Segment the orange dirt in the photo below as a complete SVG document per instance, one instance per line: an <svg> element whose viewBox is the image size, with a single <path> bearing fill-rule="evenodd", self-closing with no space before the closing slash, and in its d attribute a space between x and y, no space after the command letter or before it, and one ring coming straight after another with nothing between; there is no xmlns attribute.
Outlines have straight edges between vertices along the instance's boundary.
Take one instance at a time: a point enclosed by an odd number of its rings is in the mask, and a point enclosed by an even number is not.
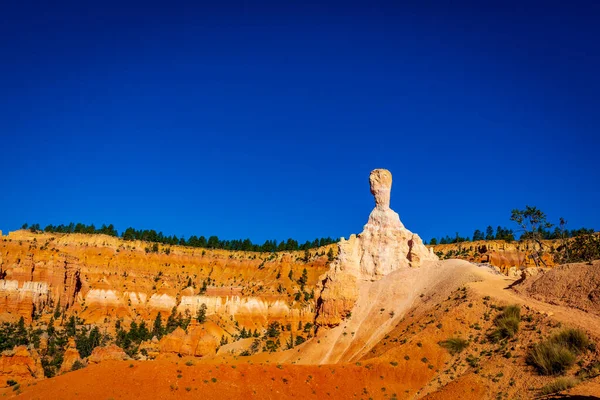
<svg viewBox="0 0 600 400"><path fill-rule="evenodd" d="M329 398L334 399L367 398L382 399L391 397L395 392L399 397L406 386L395 373L395 367L382 365L369 369L354 365L328 365L318 366L251 364L246 363L213 365L204 364L186 365L186 359L138 362L134 361L108 361L29 386L21 387L22 392L17 398L36 400L69 399L189 399L199 398L214 399L232 399ZM11 397L17 394L12 388L3 389L3 395Z"/></svg>
<svg viewBox="0 0 600 400"><path fill-rule="evenodd" d="M575 308L598 315L600 315L600 259L591 265L584 263L568 264L559 266L541 275L526 279L523 284L518 286L519 292L524 293L538 300L553 304L558 304Z"/></svg>

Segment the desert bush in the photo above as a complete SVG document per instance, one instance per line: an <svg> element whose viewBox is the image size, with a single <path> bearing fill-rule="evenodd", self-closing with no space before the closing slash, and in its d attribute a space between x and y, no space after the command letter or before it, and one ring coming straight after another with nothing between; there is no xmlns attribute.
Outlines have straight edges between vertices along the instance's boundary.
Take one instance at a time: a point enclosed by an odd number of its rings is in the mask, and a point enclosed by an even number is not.
<svg viewBox="0 0 600 400"><path fill-rule="evenodd" d="M586 333L579 329L564 329L544 341L535 345L529 353L527 357L527 362L535 367L541 375L553 375L563 373L575 363L577 355L585 351L590 345L590 341Z"/></svg>
<svg viewBox="0 0 600 400"><path fill-rule="evenodd" d="M461 352L470 344L467 340L460 338L456 337L452 337L440 342L439 341L439 345L445 348L453 355Z"/></svg>
<svg viewBox="0 0 600 400"><path fill-rule="evenodd" d="M497 316L494 322L496 329L493 330L489 336L491 341L496 342L504 339L513 337L518 332L520 321L520 307L517 305L510 305L503 308L502 312Z"/></svg>
<svg viewBox="0 0 600 400"><path fill-rule="evenodd" d="M556 343L559 343L568 348L575 353L578 354L586 350L589 345L590 345L590 341L587 335L583 330L579 329L564 329L551 337L550 340Z"/></svg>
<svg viewBox="0 0 600 400"><path fill-rule="evenodd" d="M76 360L73 364L71 368L71 371L75 371L86 367L86 365L82 362L80 360Z"/></svg>
<svg viewBox="0 0 600 400"><path fill-rule="evenodd" d="M535 345L529 353L527 357L527 362L535 367L541 375L551 375L562 374L572 366L576 359L575 354L567 348L560 344L549 341L545 341Z"/></svg>
<svg viewBox="0 0 600 400"><path fill-rule="evenodd" d="M503 308L503 316L505 317L516 318L520 320L520 306L516 305L510 305Z"/></svg>
<svg viewBox="0 0 600 400"><path fill-rule="evenodd" d="M466 358L467 363L472 367L475 368L479 365L479 358L473 355L474 354L469 354Z"/></svg>
<svg viewBox="0 0 600 400"><path fill-rule="evenodd" d="M568 389L574 387L578 383L577 379L570 377L561 377L552 382L546 386L542 387L540 391L542 395L547 395L560 392Z"/></svg>

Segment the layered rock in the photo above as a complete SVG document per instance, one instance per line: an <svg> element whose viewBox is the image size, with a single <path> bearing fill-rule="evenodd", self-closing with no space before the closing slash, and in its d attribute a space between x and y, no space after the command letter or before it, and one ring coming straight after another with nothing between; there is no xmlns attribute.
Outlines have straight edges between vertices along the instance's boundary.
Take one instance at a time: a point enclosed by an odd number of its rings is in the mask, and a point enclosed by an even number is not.
<svg viewBox="0 0 600 400"><path fill-rule="evenodd" d="M538 267L533 258L528 256L533 248L534 244L528 241L516 241L508 242L501 240L481 240L483 241L465 242L446 244L429 245L430 248L443 259L447 259L456 258L478 263L487 263L499 268L503 273L508 275L512 274L511 268L521 269L526 268L534 268ZM542 257L544 264L548 267L555 267L556 263L553 256L558 249L563 245L562 240L546 240L542 241L545 251Z"/></svg>
<svg viewBox="0 0 600 400"><path fill-rule="evenodd" d="M430 250L425 247L420 237L406 229L400 220L399 215L390 208L390 197L392 182L391 172L384 169L376 169L370 173L370 189L375 198L375 207L371 213L362 233L356 236L352 235L348 241L342 239L339 244L339 254L336 260L332 263L328 272L320 278L320 293L318 304L316 322L319 326L336 326L351 312L358 296L357 280L377 280L397 269L419 267L424 261L435 261L439 258Z"/></svg>
<svg viewBox="0 0 600 400"><path fill-rule="evenodd" d="M0 381L4 383L10 379L19 383L23 383L37 379L42 379L44 375L43 369L39 355L34 349L29 349L25 346L19 346L11 350L4 351L0 357Z"/></svg>
<svg viewBox="0 0 600 400"><path fill-rule="evenodd" d="M27 323L35 319L46 323L57 308L69 315L74 314L88 323L106 325L109 330L113 328L116 320L121 319L126 326L133 320L151 323L160 311L165 320L175 306L182 314L188 312L194 315L202 304L207 304L207 315L221 318L223 325L237 321L241 327L262 329L272 320L294 324L314 321L315 300L306 301L294 298L300 287L298 279L306 268L307 274L306 288L309 293L315 287L318 277L327 270L329 247L308 250L308 261L304 251L273 253L264 253L218 250L162 245L158 253L144 251L150 244L100 235L36 233L21 230L0 238L0 320L16 322L22 315Z"/></svg>
<svg viewBox="0 0 600 400"><path fill-rule="evenodd" d="M30 319L37 308L39 310L44 308L48 302L49 296L49 290L47 282L39 282L29 281L21 282L18 280L0 280L0 310L14 314L14 319L18 319L21 315Z"/></svg>

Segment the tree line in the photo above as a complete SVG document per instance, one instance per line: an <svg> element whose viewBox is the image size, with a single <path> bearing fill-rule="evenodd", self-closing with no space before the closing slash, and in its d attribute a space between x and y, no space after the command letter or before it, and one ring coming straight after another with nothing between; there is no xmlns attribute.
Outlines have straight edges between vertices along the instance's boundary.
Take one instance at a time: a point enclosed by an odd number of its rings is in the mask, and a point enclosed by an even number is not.
<svg viewBox="0 0 600 400"><path fill-rule="evenodd" d="M488 226L485 233L477 228L472 235L472 241L470 237L463 237L456 233L456 235L452 237L447 235L439 239L432 238L429 244L433 245L442 244L450 244L464 242L487 240L503 240L507 242L515 241L515 236L513 230L499 226L494 230L492 226Z"/></svg>
<svg viewBox="0 0 600 400"><path fill-rule="evenodd" d="M502 240L506 242L511 242L517 239L515 232L511 229L499 226L494 230L492 226L488 226L484 232L478 229L476 229L471 237L462 237L457 233L452 237L447 235L439 239L433 237L429 243L430 245L445 244L450 244L474 241L481 241ZM573 238L588 235L594 233L594 229L582 228L570 230L557 226L552 230L545 226L538 226L535 230L535 237L544 240L552 240L568 238ZM523 231L519 237L520 240L530 239L534 236L532 231Z"/></svg>
<svg viewBox="0 0 600 400"><path fill-rule="evenodd" d="M510 218L519 228L515 231L519 233L518 240L529 242L533 245L527 247L528 256L535 262L536 266L546 266L546 262L543 257L544 253L551 252L556 263L564 263L585 261L589 263L600 258L600 235L591 228L567 229L567 221L561 217L556 225L548 221L545 213L533 206L526 205L525 209L512 209ZM517 239L514 231L500 226L495 230L489 225L485 232L474 230L473 241L488 240L502 240L509 242ZM445 236L438 241L435 237L430 241L430 245L457 243L471 241L469 237L463 238L457 233L455 237ZM558 246L548 246L543 240L553 240L558 241Z"/></svg>
<svg viewBox="0 0 600 400"><path fill-rule="evenodd" d="M152 229L151 230L135 229L129 226L120 236L123 240L138 240L169 245L176 245L212 249L220 249L236 251L245 251L266 252L287 251L306 250L336 243L340 239L326 238L317 238L312 241L307 241L302 244L292 238L279 242L275 240L267 240L262 244L255 244L250 239L228 240L223 240L214 235L209 237L192 235L188 239L174 235L165 235ZM67 225L48 225L42 229L38 223L30 225L26 223L20 229L28 229L32 232L67 233L103 234L119 238L119 233L112 224L104 225L97 229L94 224L88 225L80 223L71 223Z"/></svg>

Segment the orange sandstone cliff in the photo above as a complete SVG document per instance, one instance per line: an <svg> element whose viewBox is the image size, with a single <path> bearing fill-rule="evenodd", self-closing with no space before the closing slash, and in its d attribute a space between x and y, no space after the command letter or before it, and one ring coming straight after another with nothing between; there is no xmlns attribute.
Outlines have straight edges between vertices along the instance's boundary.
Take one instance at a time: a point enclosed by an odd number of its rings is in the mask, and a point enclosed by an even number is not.
<svg viewBox="0 0 600 400"><path fill-rule="evenodd" d="M268 321L308 322L313 320L315 309L314 293L308 293L328 267L327 247L309 250L307 260L305 252L260 253L202 249L177 246L160 246L158 253L146 252L147 243L100 235L32 233L28 231L16 231L0 238L0 317L5 321L16 320L22 316L28 321L35 319L47 320L57 308L69 314L74 314L88 323L114 325L115 321L152 320L159 311L166 318L175 306L179 312L195 315L201 304L207 305L207 315L236 322L247 329L265 326ZM305 297L298 282L305 268L307 274L306 291Z"/></svg>

